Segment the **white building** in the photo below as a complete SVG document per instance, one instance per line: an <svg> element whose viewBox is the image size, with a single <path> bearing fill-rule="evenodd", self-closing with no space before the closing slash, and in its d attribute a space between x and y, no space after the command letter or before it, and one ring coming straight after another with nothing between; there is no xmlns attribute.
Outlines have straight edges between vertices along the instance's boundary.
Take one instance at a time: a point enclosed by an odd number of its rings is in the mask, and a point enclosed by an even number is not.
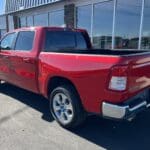
<svg viewBox="0 0 150 150"><path fill-rule="evenodd" d="M12 30L10 29L29 26L63 26L64 24L70 27L85 28L89 33L94 46L98 48L102 48L105 49L109 48L114 49L150 49L150 0L6 0L6 14L7 30Z"/></svg>

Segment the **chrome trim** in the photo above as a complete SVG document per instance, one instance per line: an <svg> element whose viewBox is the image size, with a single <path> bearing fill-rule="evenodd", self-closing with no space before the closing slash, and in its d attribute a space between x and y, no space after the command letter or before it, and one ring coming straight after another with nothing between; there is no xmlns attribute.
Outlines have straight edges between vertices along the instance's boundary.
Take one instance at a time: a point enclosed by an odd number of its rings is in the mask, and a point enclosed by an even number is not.
<svg viewBox="0 0 150 150"><path fill-rule="evenodd" d="M127 109L130 107L126 106L120 106L112 104L111 104L104 102L103 103L102 108L102 112L104 117L109 117L119 119L123 119L121 118L125 117Z"/></svg>
<svg viewBox="0 0 150 150"><path fill-rule="evenodd" d="M134 107L129 109L130 112L134 111L140 108L141 107L148 105L147 104L147 102L145 101L141 103Z"/></svg>
<svg viewBox="0 0 150 150"><path fill-rule="evenodd" d="M150 106L150 104L147 104L147 108L149 108Z"/></svg>
<svg viewBox="0 0 150 150"><path fill-rule="evenodd" d="M148 107L150 107L150 104L147 105L147 102L145 101L141 103L132 108L129 107L129 105L124 106L120 106L118 105L112 104L105 102L102 103L102 114L104 117L108 117L118 119L122 119L127 115L135 111L140 108L145 106L145 108Z"/></svg>

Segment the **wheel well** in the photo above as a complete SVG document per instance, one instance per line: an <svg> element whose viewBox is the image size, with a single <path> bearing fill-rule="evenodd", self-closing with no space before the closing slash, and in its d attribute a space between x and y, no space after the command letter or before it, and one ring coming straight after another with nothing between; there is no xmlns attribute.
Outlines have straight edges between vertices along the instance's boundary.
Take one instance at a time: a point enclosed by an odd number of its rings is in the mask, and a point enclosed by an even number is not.
<svg viewBox="0 0 150 150"><path fill-rule="evenodd" d="M77 93L79 97L79 95L76 89L76 88L72 82L66 78L62 77L53 77L49 80L48 85L48 89L47 93L48 97L49 95L53 90L54 89L59 86L64 85L69 85L73 87L76 92L76 95Z"/></svg>
<svg viewBox="0 0 150 150"><path fill-rule="evenodd" d="M50 94L56 87L64 85L69 85L73 88L75 93L78 97L80 99L78 99L81 106L84 111L85 111L82 101L78 92L74 84L68 79L63 77L60 77L56 76L58 77L53 77L49 80L48 85L48 86L47 90L48 88L47 92L48 98L50 95Z"/></svg>

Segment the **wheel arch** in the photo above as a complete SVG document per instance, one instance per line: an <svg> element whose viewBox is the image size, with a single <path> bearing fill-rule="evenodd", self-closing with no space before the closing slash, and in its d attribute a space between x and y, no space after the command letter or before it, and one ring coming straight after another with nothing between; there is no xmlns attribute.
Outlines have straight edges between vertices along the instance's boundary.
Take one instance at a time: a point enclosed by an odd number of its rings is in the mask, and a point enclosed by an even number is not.
<svg viewBox="0 0 150 150"><path fill-rule="evenodd" d="M82 101L78 92L75 86L69 79L62 77L56 76L58 77L53 77L49 80L48 85L47 91L49 94L50 109L51 113L57 122L62 126L66 128L73 128L77 126L82 124L86 118L87 114L87 110L86 112L83 106ZM53 98L56 93L61 92L62 90L64 94L66 92L71 94L68 95L70 95L72 102L72 103L74 107L74 111L75 111L73 119L68 123L70 124L65 125L61 123L58 117L54 111L53 106ZM50 94L51 93L53 94Z"/></svg>
<svg viewBox="0 0 150 150"><path fill-rule="evenodd" d="M47 88L47 96L49 97L50 94L53 90L55 88L62 85L68 85L72 86L76 93L79 97L81 99L78 91L74 83L69 79L65 77L57 76L53 76L55 77L51 77L48 81Z"/></svg>

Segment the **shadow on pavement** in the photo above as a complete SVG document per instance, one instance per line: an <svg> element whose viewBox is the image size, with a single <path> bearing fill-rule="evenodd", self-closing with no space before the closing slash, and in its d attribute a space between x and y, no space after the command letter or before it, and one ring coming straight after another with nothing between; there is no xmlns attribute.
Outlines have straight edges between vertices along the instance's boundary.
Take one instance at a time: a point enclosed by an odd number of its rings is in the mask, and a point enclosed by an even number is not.
<svg viewBox="0 0 150 150"><path fill-rule="evenodd" d="M82 127L83 128L78 128L70 131L72 132L72 133L77 135L105 149L112 150L150 150L150 110L148 110L139 115L133 122L119 122L108 120L103 119L96 116L90 116ZM41 96L26 91L11 85L5 83L1 85L1 92L6 95L10 96L42 113L43 114L42 119L43 119L50 122L53 121L53 120L49 112L49 105L48 100L47 100Z"/></svg>
<svg viewBox="0 0 150 150"><path fill-rule="evenodd" d="M137 117L133 122L119 122L108 120L103 119L96 116L93 116L89 117L82 128L74 129L76 130L71 131L79 136L84 138L87 140L108 150L150 150L150 112L149 110L145 112L144 112L138 116Z"/></svg>
<svg viewBox="0 0 150 150"><path fill-rule="evenodd" d="M53 119L49 111L49 104L48 100L41 96L27 91L22 89L6 83L2 84L1 83L0 92L2 93L11 97L12 97L17 100L25 104L30 107L31 107L40 112L43 114L42 119L43 119L50 122L54 120Z"/></svg>

